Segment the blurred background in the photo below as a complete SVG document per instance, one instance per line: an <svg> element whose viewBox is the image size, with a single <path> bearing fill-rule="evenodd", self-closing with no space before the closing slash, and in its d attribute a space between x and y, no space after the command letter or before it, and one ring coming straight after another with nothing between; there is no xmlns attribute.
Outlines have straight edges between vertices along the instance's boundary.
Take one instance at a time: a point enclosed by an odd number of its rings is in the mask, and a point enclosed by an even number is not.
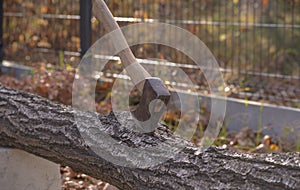
<svg viewBox="0 0 300 190"><path fill-rule="evenodd" d="M208 47L216 57L228 86L227 91L228 95L232 97L266 102L278 105L284 105L299 108L300 96L299 86L300 82L300 0L188 0L184 1L176 0L106 0L107 4L121 26L143 22L164 22L176 25L185 29L199 37ZM3 17L3 48L4 54L3 59L34 67L50 64L55 66L76 68L80 61L80 56L98 39L106 33L96 19L91 16L90 1L68 0L63 1L55 0L43 0L39 1L27 0L4 0L3 5L4 10ZM160 59L166 62L178 63L203 90L207 86L204 78L199 70L189 58L176 50L159 45L145 44L132 47L134 54L141 59ZM170 41L177 36L168 36ZM112 72L117 72L116 68L112 68Z"/></svg>

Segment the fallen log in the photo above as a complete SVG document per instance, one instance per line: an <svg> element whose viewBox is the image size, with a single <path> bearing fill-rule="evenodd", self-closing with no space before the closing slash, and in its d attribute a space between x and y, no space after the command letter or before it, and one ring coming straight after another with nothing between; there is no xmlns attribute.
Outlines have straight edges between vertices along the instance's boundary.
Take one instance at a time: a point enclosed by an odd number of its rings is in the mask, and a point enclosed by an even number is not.
<svg viewBox="0 0 300 190"><path fill-rule="evenodd" d="M18 148L60 164L69 166L75 170L103 180L121 189L237 189L300 189L300 153L270 154L252 154L237 152L230 150L212 147L204 148L199 148L173 134L162 125L153 133L142 134L134 133L119 123L114 114L104 115L81 111L81 115L85 120L87 126L96 127L100 132L110 136L120 143L129 147L143 148L156 145L170 139L183 145L183 149L175 156L160 164L145 168L126 167L114 164L104 159L93 151L85 141L77 128L74 113L75 108L55 103L35 95L11 89L0 85L0 146L5 147ZM133 163L138 161L125 152L121 155ZM92 115L97 117L101 122L102 126L95 126ZM120 117L126 119L126 113L118 113ZM127 122L126 125L135 125L134 122Z"/></svg>

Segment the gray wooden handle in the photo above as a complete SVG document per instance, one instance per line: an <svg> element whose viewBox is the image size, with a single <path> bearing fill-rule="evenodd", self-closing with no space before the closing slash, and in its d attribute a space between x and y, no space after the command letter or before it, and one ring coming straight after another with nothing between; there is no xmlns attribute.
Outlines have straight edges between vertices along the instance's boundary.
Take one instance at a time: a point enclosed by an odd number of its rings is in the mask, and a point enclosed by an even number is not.
<svg viewBox="0 0 300 190"><path fill-rule="evenodd" d="M115 31L116 36L116 40L114 40L114 46L119 48L120 46L125 48L117 55L119 55L123 66L126 70L131 79L136 86L139 90L141 93L143 89L143 83L138 83L140 82L142 78L143 80L151 76L137 61L130 48L118 24L115 20L112 14L106 4L103 0L93 0L93 13L98 20L102 22L104 27L107 32L110 32Z"/></svg>

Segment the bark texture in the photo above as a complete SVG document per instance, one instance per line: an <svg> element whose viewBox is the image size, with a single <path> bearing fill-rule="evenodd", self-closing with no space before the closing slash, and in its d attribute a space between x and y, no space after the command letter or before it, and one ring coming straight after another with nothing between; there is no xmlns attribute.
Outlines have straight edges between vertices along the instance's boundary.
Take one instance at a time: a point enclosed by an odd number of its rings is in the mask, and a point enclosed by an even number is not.
<svg viewBox="0 0 300 190"><path fill-rule="evenodd" d="M51 102L43 98L27 93L14 90L0 85L0 146L18 148L63 165L68 165L74 169L103 180L122 189L159 189L163 190L170 189L275 189L300 189L300 153L274 154L251 154L236 152L230 150L211 147L202 150L200 154L196 154L200 149L180 138L174 135L161 124L154 133L141 134L130 131L127 127L122 127L116 119L114 114L104 115L88 112L80 111L80 117L84 118L86 125L94 128L100 132L110 136L120 143L129 147L136 147L140 148L154 146L167 140L180 143L185 146L176 156L159 165L143 169L118 166L111 163L94 153L81 136L74 117L74 108ZM124 157L133 163L138 162L124 152ZM96 114L102 125L97 126L93 118ZM135 125L134 122L127 121L126 126ZM127 113L120 113L126 122Z"/></svg>

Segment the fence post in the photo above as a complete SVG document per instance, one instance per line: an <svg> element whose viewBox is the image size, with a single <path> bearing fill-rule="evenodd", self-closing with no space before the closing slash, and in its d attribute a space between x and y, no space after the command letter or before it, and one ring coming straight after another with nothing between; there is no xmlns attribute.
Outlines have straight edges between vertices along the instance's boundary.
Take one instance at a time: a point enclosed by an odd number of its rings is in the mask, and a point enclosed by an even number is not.
<svg viewBox="0 0 300 190"><path fill-rule="evenodd" d="M4 12L3 7L3 0L0 0L0 74L1 72L1 68L4 54L3 45L3 10Z"/></svg>
<svg viewBox="0 0 300 190"><path fill-rule="evenodd" d="M81 53L80 51L81 59L83 56L90 47L91 46L92 30L91 22L92 10L92 1L90 0L80 0L80 39Z"/></svg>

